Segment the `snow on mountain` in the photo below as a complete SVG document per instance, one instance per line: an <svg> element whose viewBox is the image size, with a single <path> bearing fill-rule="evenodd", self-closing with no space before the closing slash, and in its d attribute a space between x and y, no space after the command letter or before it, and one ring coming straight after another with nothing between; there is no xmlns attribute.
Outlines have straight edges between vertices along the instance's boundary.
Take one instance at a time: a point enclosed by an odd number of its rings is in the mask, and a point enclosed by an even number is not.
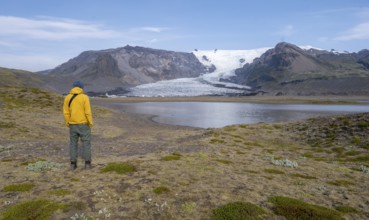
<svg viewBox="0 0 369 220"><path fill-rule="evenodd" d="M300 48L304 50L308 50L312 49L319 50L323 50L323 49L311 46L312 45L303 45L301 46L297 46Z"/></svg>
<svg viewBox="0 0 369 220"><path fill-rule="evenodd" d="M125 95L130 96L143 96L147 97L160 96L191 96L212 95L241 94L250 89L248 86L244 86L232 83L222 82L219 80L226 79L234 75L235 69L239 68L246 64L251 62L256 58L262 55L267 50L271 48L258 48L260 49L248 50L196 50L192 52L202 64L210 68L215 65L215 71L211 73L203 73L200 77L194 78L185 78L161 81L154 83L140 85L132 88L130 92Z"/></svg>
<svg viewBox="0 0 369 220"><path fill-rule="evenodd" d="M216 67L216 71L212 73L205 75L208 76L213 76L213 77L217 76L220 78L224 78L228 77L233 76L235 69L240 68L246 63L250 63L256 58L262 55L266 50L271 48L258 48L260 49L248 50L216 50L218 49L212 50L197 50L193 51L193 53L203 65L208 66L214 65Z"/></svg>

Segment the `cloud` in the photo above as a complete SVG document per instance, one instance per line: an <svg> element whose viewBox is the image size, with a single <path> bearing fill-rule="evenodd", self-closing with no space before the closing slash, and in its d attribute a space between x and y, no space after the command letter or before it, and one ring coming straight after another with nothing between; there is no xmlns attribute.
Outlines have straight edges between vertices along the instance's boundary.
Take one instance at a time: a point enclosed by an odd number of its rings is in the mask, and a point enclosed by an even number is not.
<svg viewBox="0 0 369 220"><path fill-rule="evenodd" d="M48 40L61 40L79 38L111 38L118 37L120 33L103 27L102 25L96 24L75 20L58 18L42 17L35 19L23 18L19 17L7 16L0 16L0 36L10 36L22 38L26 38Z"/></svg>
<svg viewBox="0 0 369 220"><path fill-rule="evenodd" d="M157 40L159 39L153 38L155 39L148 40L147 43L149 44L153 44L159 41Z"/></svg>
<svg viewBox="0 0 369 220"><path fill-rule="evenodd" d="M166 31L170 29L163 27L145 26L128 28L124 30L111 28L104 24L78 20L41 16L31 18L11 16L0 16L0 66L30 70L35 71L52 68L69 59L72 54L77 54L85 50L97 50L121 46L123 44L143 45L150 45L165 41L172 40Z"/></svg>
<svg viewBox="0 0 369 220"><path fill-rule="evenodd" d="M55 67L60 64L61 60L67 60L67 58L55 57L56 56L46 55L39 55L35 54L31 55L14 55L2 53L0 53L0 66L3 67L11 68L20 69L31 71L37 71L44 70L48 68L52 68Z"/></svg>
<svg viewBox="0 0 369 220"><path fill-rule="evenodd" d="M0 46L13 48L16 47L20 47L21 45L17 43L13 43L9 41L0 41Z"/></svg>
<svg viewBox="0 0 369 220"><path fill-rule="evenodd" d="M367 7L365 8L359 8L361 9L357 12L357 16L361 18L365 18L363 19L369 18L369 8Z"/></svg>
<svg viewBox="0 0 369 220"><path fill-rule="evenodd" d="M274 34L278 35L281 35L285 37L287 37L291 36L296 32L294 27L291 25L286 25L284 28L279 31Z"/></svg>
<svg viewBox="0 0 369 220"><path fill-rule="evenodd" d="M341 41L360 40L365 39L369 39L369 22L364 22L366 23L362 23L355 26L349 30L344 34L333 39L336 40Z"/></svg>
<svg viewBox="0 0 369 220"><path fill-rule="evenodd" d="M169 28L156 27L152 27L146 26L148 27L141 27L133 29L134 32L150 32L159 33L163 32L163 31L168 29Z"/></svg>

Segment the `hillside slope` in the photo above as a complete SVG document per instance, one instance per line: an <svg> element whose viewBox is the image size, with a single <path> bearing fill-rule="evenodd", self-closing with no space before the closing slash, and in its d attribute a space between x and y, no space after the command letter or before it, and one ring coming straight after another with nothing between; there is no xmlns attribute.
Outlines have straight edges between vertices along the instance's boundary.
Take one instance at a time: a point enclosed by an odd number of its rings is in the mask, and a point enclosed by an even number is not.
<svg viewBox="0 0 369 220"><path fill-rule="evenodd" d="M0 67L0 87L7 86L24 86L39 87L44 84L42 77L37 74L32 73L27 71L21 70L4 68Z"/></svg>
<svg viewBox="0 0 369 220"><path fill-rule="evenodd" d="M256 90L263 91L273 95L329 95L333 94L338 95L364 95L369 94L369 89L367 85L369 84L369 50L364 50L358 53L340 53L324 51L312 49L308 50L304 50L294 45L286 43L278 43L275 48L269 50L260 57L255 59L251 64L246 64L241 68L236 70L236 76L233 80L252 87Z"/></svg>

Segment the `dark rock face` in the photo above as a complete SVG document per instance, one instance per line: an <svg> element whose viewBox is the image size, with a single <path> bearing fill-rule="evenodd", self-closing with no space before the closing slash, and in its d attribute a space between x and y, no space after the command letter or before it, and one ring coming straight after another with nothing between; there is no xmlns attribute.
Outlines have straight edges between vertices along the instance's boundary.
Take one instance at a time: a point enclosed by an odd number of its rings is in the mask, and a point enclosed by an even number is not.
<svg viewBox="0 0 369 220"><path fill-rule="evenodd" d="M200 63L194 54L161 50L139 47L125 46L127 47L98 51L87 51L82 53L78 56L59 66L54 69L48 71L46 78L49 78L48 87L61 92L67 92L72 82L77 79L83 80L90 91L99 92L110 91L116 88L127 88L146 83L179 78L196 77L203 73L208 72L207 68Z"/></svg>
<svg viewBox="0 0 369 220"><path fill-rule="evenodd" d="M362 95L369 94L369 88L366 86L369 81L369 51L365 50L355 53L337 53L330 51L324 51L312 49L308 50L304 50L294 45L287 43L278 43L276 47L265 52L260 58L256 58L251 64L246 64L241 68L236 70L236 76L232 80L252 87L257 91L264 91L271 95L339 95Z"/></svg>
<svg viewBox="0 0 369 220"><path fill-rule="evenodd" d="M362 64L365 68L369 70L369 50L362 50L360 51L356 54L354 54L358 61L358 63Z"/></svg>

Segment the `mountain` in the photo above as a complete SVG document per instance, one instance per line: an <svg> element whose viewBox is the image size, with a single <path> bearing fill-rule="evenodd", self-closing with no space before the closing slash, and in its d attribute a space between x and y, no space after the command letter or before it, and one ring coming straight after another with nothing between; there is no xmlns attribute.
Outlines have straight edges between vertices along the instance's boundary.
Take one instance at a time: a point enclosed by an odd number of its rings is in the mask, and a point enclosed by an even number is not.
<svg viewBox="0 0 369 220"><path fill-rule="evenodd" d="M363 50L357 53L341 53L333 50L328 51L313 49L305 50L295 45L283 42L278 44L258 58L254 59L252 63L247 63L241 68L235 70L236 76L232 77L230 81L250 86L256 91L272 95L365 95L369 94L369 50Z"/></svg>
<svg viewBox="0 0 369 220"><path fill-rule="evenodd" d="M207 67L208 73L202 73L200 76L192 78L181 78L177 79L160 81L153 83L145 84L130 88L128 92L123 95L128 96L143 96L148 97L157 96L161 97L176 96L182 96L227 95L242 95L250 93L250 87L237 84L237 83L226 82L222 79L227 79L232 76L234 76L234 70L242 66L246 63L251 62L255 58L263 54L268 48L259 48L261 49L247 50L196 50L192 52L203 65Z"/></svg>
<svg viewBox="0 0 369 220"><path fill-rule="evenodd" d="M273 48L262 48L251 50L196 50L191 53L178 52L139 47L126 46L120 48L95 51L86 51L55 68L35 74L26 71L0 68L0 86L26 86L43 87L63 93L68 93L74 80L82 80L86 86L86 91L91 95L100 95L104 94L131 96L189 96L212 95L251 95L255 94L278 95L369 95L369 50L363 50L357 53L341 52L333 50L328 51L309 47L301 47L283 42L278 44Z"/></svg>
<svg viewBox="0 0 369 220"><path fill-rule="evenodd" d="M83 81L88 89L95 92L104 92L112 90L124 90L137 85L172 79L181 78L197 77L202 73L209 72L208 68L201 64L194 54L190 53L177 52L139 47L126 46L121 48L96 51L87 51L74 58L47 72L48 83L46 87L62 92L67 92L70 88L70 86L74 80L79 79Z"/></svg>

